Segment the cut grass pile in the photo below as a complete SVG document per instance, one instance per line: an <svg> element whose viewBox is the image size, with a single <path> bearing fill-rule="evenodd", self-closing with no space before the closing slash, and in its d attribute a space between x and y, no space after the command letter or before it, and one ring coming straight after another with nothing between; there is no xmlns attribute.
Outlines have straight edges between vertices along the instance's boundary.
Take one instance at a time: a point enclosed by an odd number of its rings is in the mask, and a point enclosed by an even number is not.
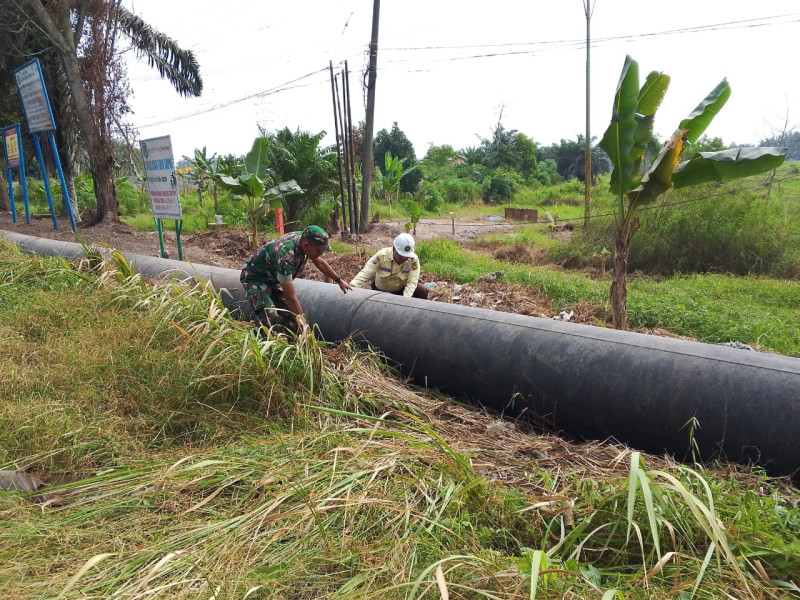
<svg viewBox="0 0 800 600"><path fill-rule="evenodd" d="M373 355L347 345L323 346L307 335L293 343L274 338L259 339L248 326L232 320L214 292L203 285L147 284L120 261L104 265L22 256L12 245L0 248L0 469L19 469L61 484L32 493L0 492L0 588L5 598L237 599L308 598L788 598L800 592L800 495L786 481L767 478L763 473L720 464L715 470L692 469L611 444L574 444L550 435L530 435L522 422L511 424L403 384Z"/></svg>

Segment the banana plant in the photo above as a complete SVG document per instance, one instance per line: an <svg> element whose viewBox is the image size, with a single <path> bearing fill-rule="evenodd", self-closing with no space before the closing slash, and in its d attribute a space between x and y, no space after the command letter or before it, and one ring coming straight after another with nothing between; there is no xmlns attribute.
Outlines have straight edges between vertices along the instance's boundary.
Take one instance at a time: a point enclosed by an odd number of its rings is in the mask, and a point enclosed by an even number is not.
<svg viewBox="0 0 800 600"><path fill-rule="evenodd" d="M192 166L191 178L198 182L198 193L200 197L200 204L202 207L202 191L210 184L212 191L214 203L214 214L219 214L218 189L218 164L216 153L208 157L206 147L201 150L195 149L193 159L184 156L184 159L189 161Z"/></svg>
<svg viewBox="0 0 800 600"><path fill-rule="evenodd" d="M677 189L706 183L750 176L778 168L784 161L788 150L784 148L737 148L716 152L701 152L680 163L680 156L686 143L695 144L732 93L727 80L723 79L680 124L647 171L643 173L642 166L646 148L653 138L653 127L655 116L669 86L670 76L654 71L650 73L640 89L638 63L627 55L615 95L611 122L599 144L614 164L609 186L618 200L615 221L613 275L610 296L615 329L627 329L627 270L629 245L640 224L636 212L640 207L650 204L671 187Z"/></svg>
<svg viewBox="0 0 800 600"><path fill-rule="evenodd" d="M255 139L251 150L245 157L241 174L235 178L228 175L218 174L217 179L220 187L232 193L235 198L242 200L245 211L249 217L252 235L251 246L254 252L258 247L258 223L261 217L271 209L282 208L282 198L286 195L292 193L302 193L302 189L292 180L267 188L274 181L268 170L269 163L268 154L268 139L264 137Z"/></svg>
<svg viewBox="0 0 800 600"><path fill-rule="evenodd" d="M402 177L416 169L416 165L404 172L403 164L405 160L398 157L393 157L388 150L385 155L385 163L384 168L379 177L379 181L381 186L384 191L384 195L388 205L389 210L391 211L391 203L392 199L398 192Z"/></svg>

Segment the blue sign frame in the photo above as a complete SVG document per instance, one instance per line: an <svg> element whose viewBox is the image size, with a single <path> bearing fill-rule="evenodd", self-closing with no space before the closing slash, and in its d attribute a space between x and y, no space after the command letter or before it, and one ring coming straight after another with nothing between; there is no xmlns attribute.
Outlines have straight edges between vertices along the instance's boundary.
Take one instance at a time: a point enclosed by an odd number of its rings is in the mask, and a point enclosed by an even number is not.
<svg viewBox="0 0 800 600"><path fill-rule="evenodd" d="M25 209L26 223L30 223L30 218L26 179L23 150L21 139L21 133L19 124L14 124L2 129L2 135L7 177L12 215L12 222L17 223L15 200L14 196L12 167L20 169L21 185ZM19 161L19 165L12 165L9 156L10 156L7 139L7 132L13 132L16 138L17 148L17 154Z"/></svg>
<svg viewBox="0 0 800 600"><path fill-rule="evenodd" d="M14 70L14 75L26 123L33 138L35 148L41 169L50 211L55 229L59 229L47 173L37 133L47 133L59 176L64 204L66 205L73 232L77 229L63 171L58 153L54 135L55 123L38 57Z"/></svg>

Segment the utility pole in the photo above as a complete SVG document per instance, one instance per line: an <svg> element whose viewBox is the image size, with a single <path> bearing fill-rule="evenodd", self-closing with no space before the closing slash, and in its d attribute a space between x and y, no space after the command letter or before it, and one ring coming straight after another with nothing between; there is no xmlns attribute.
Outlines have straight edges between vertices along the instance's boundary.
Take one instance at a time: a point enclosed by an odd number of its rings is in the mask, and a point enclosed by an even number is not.
<svg viewBox="0 0 800 600"><path fill-rule="evenodd" d="M592 7L589 6L590 0L583 0L586 19L586 104L585 109L586 113L585 154L585 169L584 173L585 181L585 185L584 206L585 210L584 223L584 228L588 227L591 217L591 183L592 175L591 152L590 113L590 22L596 0L592 1Z"/></svg>
<svg viewBox="0 0 800 600"><path fill-rule="evenodd" d="M334 114L335 131L337 156L340 196L342 214L341 212L342 235L348 227L346 225L348 212L346 209L346 200L344 192L342 161L341 157L342 153L340 144L339 123L336 98L335 85L335 77L331 60L329 65L331 84L333 110Z"/></svg>
<svg viewBox="0 0 800 600"><path fill-rule="evenodd" d="M359 228L360 234L367 231L369 221L371 184L373 169L372 164L374 111L375 113L375 90L376 84L379 20L380 0L374 0L368 76L367 101L365 131L361 157L362 185L361 210Z"/></svg>

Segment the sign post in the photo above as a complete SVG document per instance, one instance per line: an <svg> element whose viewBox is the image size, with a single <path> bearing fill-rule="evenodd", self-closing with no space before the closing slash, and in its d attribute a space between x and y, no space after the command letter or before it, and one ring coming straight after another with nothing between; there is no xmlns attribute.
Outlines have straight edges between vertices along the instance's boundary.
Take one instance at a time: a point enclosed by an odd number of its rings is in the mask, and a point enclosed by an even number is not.
<svg viewBox="0 0 800 600"><path fill-rule="evenodd" d="M148 189L150 197L152 214L155 220L159 238L161 257L166 258L163 237L163 219L175 219L175 227L179 260L183 260L181 239L182 219L182 209L174 162L170 136L164 136L140 141L140 147L144 161Z"/></svg>
<svg viewBox="0 0 800 600"><path fill-rule="evenodd" d="M3 129L2 134L5 157L7 177L12 215L12 222L16 223L16 209L14 196L13 183L12 168L18 168L20 171L21 183L26 219L26 223L30 223L30 217L24 161L19 124L14 124Z"/></svg>
<svg viewBox="0 0 800 600"><path fill-rule="evenodd" d="M68 192L53 133L55 129L55 124L40 66L38 59L34 59L14 71L14 75L28 129L32 135L36 152L40 165L51 215L55 229L59 228L51 193L49 179L47 174L37 133L46 131L57 168L64 202L67 208L72 230L76 232L76 224Z"/></svg>

